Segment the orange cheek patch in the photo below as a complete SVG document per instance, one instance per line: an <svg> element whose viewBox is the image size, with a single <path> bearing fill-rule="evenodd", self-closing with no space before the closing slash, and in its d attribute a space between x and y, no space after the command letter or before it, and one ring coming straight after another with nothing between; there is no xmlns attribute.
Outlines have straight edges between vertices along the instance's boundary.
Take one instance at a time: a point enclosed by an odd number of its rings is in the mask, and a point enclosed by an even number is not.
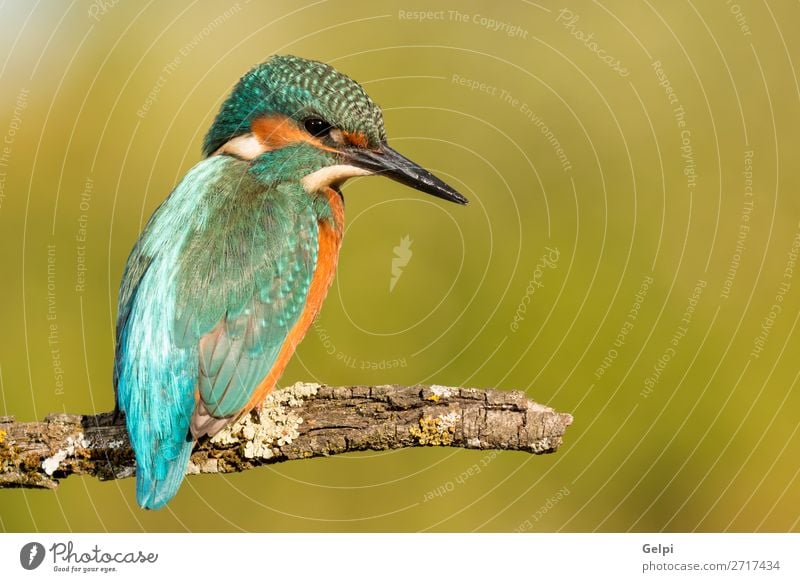
<svg viewBox="0 0 800 582"><path fill-rule="evenodd" d="M342 131L342 133L346 141L351 145L363 148L365 148L369 145L368 139L363 133Z"/></svg>
<svg viewBox="0 0 800 582"><path fill-rule="evenodd" d="M319 149L332 152L337 151L326 146L319 140L298 127L293 120L285 116L276 115L258 118L252 122L251 129L253 133L269 151L279 149L293 143L306 142Z"/></svg>

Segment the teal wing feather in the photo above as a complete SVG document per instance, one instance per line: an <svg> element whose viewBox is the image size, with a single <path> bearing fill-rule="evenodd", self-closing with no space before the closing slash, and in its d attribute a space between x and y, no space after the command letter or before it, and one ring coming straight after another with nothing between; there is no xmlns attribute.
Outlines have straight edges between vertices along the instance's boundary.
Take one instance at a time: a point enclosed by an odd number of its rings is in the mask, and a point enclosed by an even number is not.
<svg viewBox="0 0 800 582"><path fill-rule="evenodd" d="M215 433L241 412L253 396L257 387L273 367L290 331L302 313L316 265L318 245L317 218L307 196L288 187L278 187L265 194L265 211L259 219L239 217L237 209L230 209L216 217L213 224L208 224L206 236L194 237L188 246L180 276L176 323L176 337L181 345L199 345L198 390L200 401L194 415L191 428L195 437Z"/></svg>
<svg viewBox="0 0 800 582"><path fill-rule="evenodd" d="M291 188L265 186L247 174L247 163L225 156L213 156L195 166L151 218L129 258L120 290L114 377L119 409L123 410L137 461L137 500L142 507L160 508L174 496L182 482L193 445L190 429L198 395L219 415L233 414L269 368L304 302L316 262L317 227L307 196Z"/></svg>

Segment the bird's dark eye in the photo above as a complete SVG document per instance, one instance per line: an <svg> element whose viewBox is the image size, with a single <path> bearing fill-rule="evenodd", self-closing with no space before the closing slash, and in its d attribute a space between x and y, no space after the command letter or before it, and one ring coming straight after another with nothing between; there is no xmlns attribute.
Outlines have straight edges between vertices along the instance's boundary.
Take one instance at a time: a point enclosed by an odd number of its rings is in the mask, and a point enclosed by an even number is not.
<svg viewBox="0 0 800 582"><path fill-rule="evenodd" d="M316 137L323 137L329 134L332 128L332 126L321 118L312 117L305 120L304 123L305 129L312 135Z"/></svg>

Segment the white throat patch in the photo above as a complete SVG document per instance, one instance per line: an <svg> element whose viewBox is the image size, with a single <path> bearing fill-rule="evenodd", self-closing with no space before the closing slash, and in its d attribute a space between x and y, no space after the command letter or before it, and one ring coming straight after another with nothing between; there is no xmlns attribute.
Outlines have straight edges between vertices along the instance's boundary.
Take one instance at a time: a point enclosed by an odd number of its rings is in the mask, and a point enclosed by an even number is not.
<svg viewBox="0 0 800 582"><path fill-rule="evenodd" d="M252 133L241 135L229 140L211 155L226 154L230 154L247 161L251 161L267 151L267 147Z"/></svg>
<svg viewBox="0 0 800 582"><path fill-rule="evenodd" d="M342 164L324 167L303 177L301 183L306 191L310 193L318 192L327 186L338 185L352 177L373 175L371 171L351 165Z"/></svg>

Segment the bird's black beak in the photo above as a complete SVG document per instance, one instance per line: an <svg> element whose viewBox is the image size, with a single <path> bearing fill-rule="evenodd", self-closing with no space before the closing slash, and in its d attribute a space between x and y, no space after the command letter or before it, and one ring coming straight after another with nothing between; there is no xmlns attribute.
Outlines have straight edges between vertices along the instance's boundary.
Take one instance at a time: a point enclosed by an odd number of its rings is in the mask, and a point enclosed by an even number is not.
<svg viewBox="0 0 800 582"><path fill-rule="evenodd" d="M384 142L378 150L371 150L363 148L354 148L343 152L347 163L377 174L386 176L398 182L437 197L464 205L468 203L467 199L447 184L414 162L403 156L391 148Z"/></svg>

